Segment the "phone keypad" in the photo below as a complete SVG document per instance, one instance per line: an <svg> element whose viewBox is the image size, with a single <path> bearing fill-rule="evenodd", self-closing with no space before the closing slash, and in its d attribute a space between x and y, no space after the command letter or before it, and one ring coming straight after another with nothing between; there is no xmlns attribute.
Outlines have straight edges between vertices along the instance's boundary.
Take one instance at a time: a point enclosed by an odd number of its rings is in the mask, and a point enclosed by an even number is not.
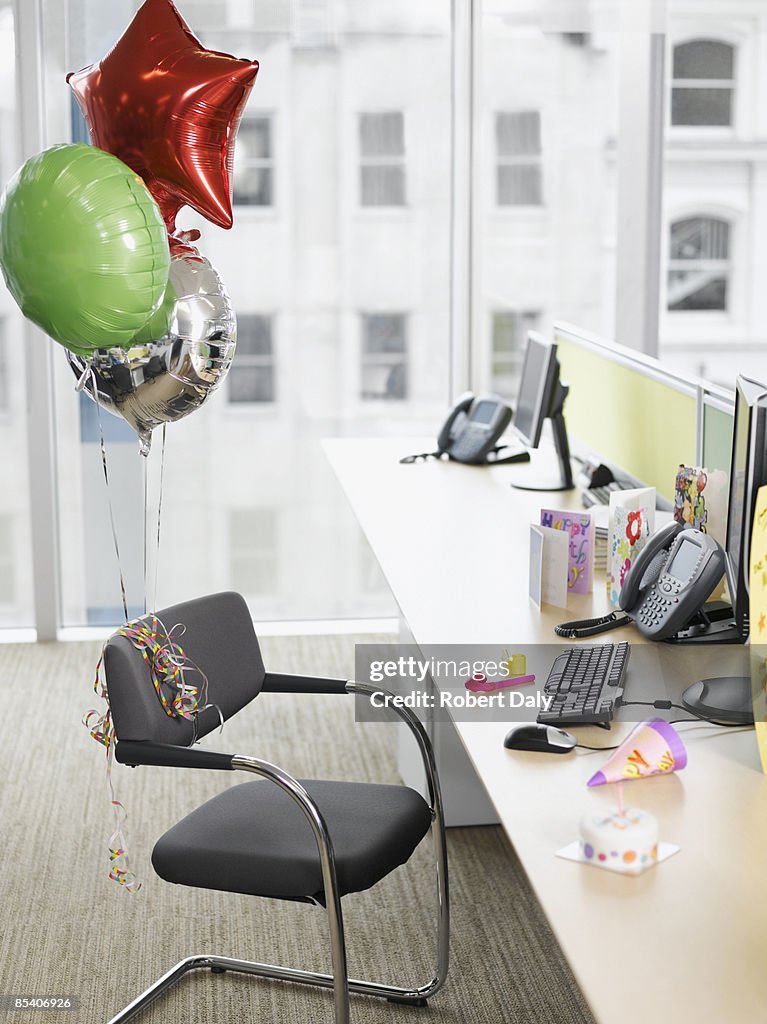
<svg viewBox="0 0 767 1024"><path fill-rule="evenodd" d="M661 577L659 581L653 585L642 604L638 617L640 622L650 631L654 631L662 627L672 611L674 605L679 603L678 594L682 587L681 582L669 577Z"/></svg>
<svg viewBox="0 0 767 1024"><path fill-rule="evenodd" d="M449 449L451 456L458 461L466 461L476 459L487 440L488 434L487 428L471 426L466 427L461 436Z"/></svg>

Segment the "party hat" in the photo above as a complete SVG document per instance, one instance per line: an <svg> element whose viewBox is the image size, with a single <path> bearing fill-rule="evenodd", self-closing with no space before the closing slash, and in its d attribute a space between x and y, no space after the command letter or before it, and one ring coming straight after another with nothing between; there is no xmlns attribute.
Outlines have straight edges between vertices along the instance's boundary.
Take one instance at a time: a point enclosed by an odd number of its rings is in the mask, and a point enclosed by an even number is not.
<svg viewBox="0 0 767 1024"><path fill-rule="evenodd" d="M679 734L669 723L659 719L639 723L623 743L614 752L602 768L588 780L587 787L593 787L609 783L642 778L658 774L664 774L684 768L687 762L686 750Z"/></svg>

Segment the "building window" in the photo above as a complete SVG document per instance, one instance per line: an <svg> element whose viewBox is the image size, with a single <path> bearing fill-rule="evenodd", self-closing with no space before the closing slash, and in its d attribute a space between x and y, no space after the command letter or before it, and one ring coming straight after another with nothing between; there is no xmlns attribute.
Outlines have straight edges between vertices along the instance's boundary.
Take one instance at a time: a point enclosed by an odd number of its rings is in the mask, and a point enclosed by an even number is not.
<svg viewBox="0 0 767 1024"><path fill-rule="evenodd" d="M260 206L272 206L274 202L274 175L273 130L272 118L267 115L246 117L240 122L235 151L235 161L233 179L233 203L237 205Z"/></svg>
<svg viewBox="0 0 767 1024"><path fill-rule="evenodd" d="M228 375L228 398L230 403L270 403L276 401L276 373L273 334L273 320L271 316L252 314L239 314L238 322L236 353Z"/></svg>
<svg viewBox="0 0 767 1024"><path fill-rule="evenodd" d="M706 39L697 39L674 46L673 54L672 88L671 103L671 124L675 126L701 126L730 127L733 123L733 113L735 48L727 43Z"/></svg>
<svg viewBox="0 0 767 1024"><path fill-rule="evenodd" d="M514 397L517 393L520 374L526 348L528 331L537 329L540 321L540 313L532 311L498 311L492 314L492 361L491 386L494 391L505 397Z"/></svg>
<svg viewBox="0 0 767 1024"><path fill-rule="evenodd" d="M498 112L495 120L497 168L497 202L499 206L537 206L542 204L542 159L540 115L538 111Z"/></svg>
<svg viewBox="0 0 767 1024"><path fill-rule="evenodd" d="M402 112L386 112L382 113L360 113L359 118L360 175L360 205L367 207L396 207L406 205L404 117Z"/></svg>
<svg viewBox="0 0 767 1024"><path fill-rule="evenodd" d="M233 589L247 596L273 596L278 592L280 551L279 546L279 509L275 507L258 507L243 509L230 509L229 514L229 538L230 584Z"/></svg>
<svg viewBox="0 0 767 1024"><path fill-rule="evenodd" d="M362 314L361 399L366 400L378 399L395 400L407 399L407 316L401 313Z"/></svg>
<svg viewBox="0 0 767 1024"><path fill-rule="evenodd" d="M668 281L667 308L672 311L727 311L728 305L731 269L730 260L730 224L722 219L710 217L691 217L677 220L671 224Z"/></svg>

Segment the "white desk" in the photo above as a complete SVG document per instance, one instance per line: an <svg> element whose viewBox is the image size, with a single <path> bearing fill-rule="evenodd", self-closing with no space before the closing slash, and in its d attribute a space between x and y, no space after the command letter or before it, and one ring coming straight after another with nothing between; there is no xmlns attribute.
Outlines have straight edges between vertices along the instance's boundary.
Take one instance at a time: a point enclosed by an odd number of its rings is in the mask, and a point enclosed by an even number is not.
<svg viewBox="0 0 767 1024"><path fill-rule="evenodd" d="M704 726L681 726L690 761L682 773L626 785L626 799L659 817L662 839L681 844L680 853L636 879L560 860L554 852L576 837L578 818L588 809L615 802L610 786L588 791L584 783L606 756L580 751L566 757L504 750L502 743L509 723L475 724L457 722L455 728L518 854L585 995L601 1024L645 1024L663 1019L680 1024L737 1024L767 1020L767 778L762 775L753 731L727 733ZM400 455L428 449L428 439L327 441L326 451L395 596L415 643L555 643L552 626L563 618L562 610L546 609L540 615L527 596L528 526L542 505L577 508L578 494L539 494L513 490L504 484L526 467L477 468L434 462L398 465ZM594 601L583 597L569 606L567 618L602 613L603 588L597 588ZM582 742L616 742L590 728ZM632 627L605 639L640 639Z"/></svg>

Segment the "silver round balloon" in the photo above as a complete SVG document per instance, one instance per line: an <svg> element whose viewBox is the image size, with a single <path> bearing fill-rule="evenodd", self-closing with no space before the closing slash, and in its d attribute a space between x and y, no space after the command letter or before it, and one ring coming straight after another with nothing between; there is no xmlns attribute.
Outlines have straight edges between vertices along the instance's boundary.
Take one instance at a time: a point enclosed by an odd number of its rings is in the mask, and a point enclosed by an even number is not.
<svg viewBox="0 0 767 1024"><path fill-rule="evenodd" d="M220 385L226 376L234 354L236 342L236 318L223 282L209 261L190 245L177 245L171 261L168 290L162 306L127 348L97 349L87 360L70 352L66 355L81 387L105 409L124 418L138 433L141 453L148 456L151 443L151 432L157 425L178 420L199 408Z"/></svg>

